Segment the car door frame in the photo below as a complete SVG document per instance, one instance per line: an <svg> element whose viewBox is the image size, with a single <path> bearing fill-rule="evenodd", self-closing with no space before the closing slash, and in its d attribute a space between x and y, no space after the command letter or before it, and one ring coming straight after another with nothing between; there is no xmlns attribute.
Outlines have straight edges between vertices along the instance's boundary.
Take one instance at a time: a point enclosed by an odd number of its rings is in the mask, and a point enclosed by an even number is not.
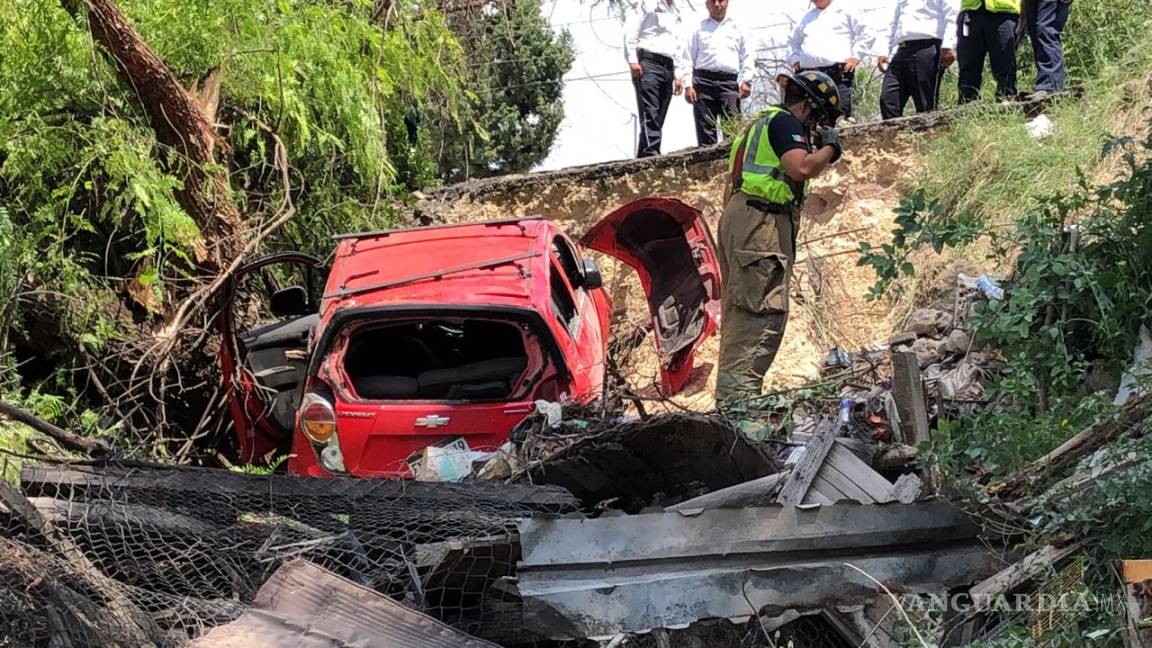
<svg viewBox="0 0 1152 648"><path fill-rule="evenodd" d="M293 429L284 429L268 417L251 371L241 369L244 352L236 327L233 309L239 286L243 279L254 272L277 265L286 264L306 267L317 274L310 283L321 286L319 292L311 290L312 286L305 287L309 292L309 305L319 311L322 283L315 280L328 271L323 261L303 252L289 251L261 256L240 266L226 277L216 294L217 315L216 326L221 338L220 355L221 383L228 402L233 424L238 460L243 463L256 462L277 450L291 449Z"/></svg>

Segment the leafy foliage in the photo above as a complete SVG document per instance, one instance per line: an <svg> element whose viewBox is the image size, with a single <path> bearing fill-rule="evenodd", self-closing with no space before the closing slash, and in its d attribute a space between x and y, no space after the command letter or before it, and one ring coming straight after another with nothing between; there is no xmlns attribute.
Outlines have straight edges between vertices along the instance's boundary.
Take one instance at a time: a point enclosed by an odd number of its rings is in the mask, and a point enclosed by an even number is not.
<svg viewBox="0 0 1152 648"><path fill-rule="evenodd" d="M439 11L425 3L398 3L384 20L370 0L336 3L319 0L120 0L119 6L186 87L200 90L220 80L219 105L215 116L233 197L252 227L280 212L290 197L297 216L265 244L270 248L293 247L326 256L334 233L393 224L410 187L434 182L435 164L431 151L402 138L405 117L413 107L459 121L465 57ZM0 381L12 388L13 346L50 358L47 366L21 370L34 382L49 379L46 391L73 396L69 370L171 307L172 286L184 280L201 233L176 200L181 181L169 173L172 152L159 144L137 96L93 43L83 18L70 16L58 1L0 0L0 253L0 286L5 298L0 313Z"/></svg>
<svg viewBox="0 0 1152 648"><path fill-rule="evenodd" d="M967 211L950 218L938 200L929 204L921 191L902 204L892 242L876 252L863 245L860 263L875 268L880 279L873 292L880 295L899 274L913 274L910 252L929 245L938 253L946 247L966 246L981 236L989 238L995 259L1016 255L1015 271L1004 299L977 303L971 322L978 339L1001 350L1008 367L998 386L1002 393L1027 402L1037 393L1044 402L1047 392L1081 395L1091 368L1117 377L1129 356L1140 325L1152 310L1152 254L1152 229L1146 216L1152 199L1152 166L1146 153L1152 149L1152 137L1137 150L1129 139L1109 144L1104 153L1127 147L1121 156L1128 169L1121 179L1099 188L1091 189L1082 177L1077 191L1040 198L1009 230L991 227Z"/></svg>
<svg viewBox="0 0 1152 648"><path fill-rule="evenodd" d="M464 79L467 97L458 119L437 118L429 130L436 134L440 172L449 181L527 171L547 156L564 115L562 101L562 78L572 64L574 57L569 34L553 32L537 0L512 0L475 14L464 12L451 23L469 54L469 64Z"/></svg>

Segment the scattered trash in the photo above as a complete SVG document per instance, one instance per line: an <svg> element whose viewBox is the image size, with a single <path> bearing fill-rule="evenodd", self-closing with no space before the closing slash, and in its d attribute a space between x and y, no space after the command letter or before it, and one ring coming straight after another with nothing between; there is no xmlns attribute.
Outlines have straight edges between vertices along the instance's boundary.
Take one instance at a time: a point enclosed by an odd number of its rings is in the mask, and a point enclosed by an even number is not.
<svg viewBox="0 0 1152 648"><path fill-rule="evenodd" d="M1133 351L1132 361L1129 367L1123 374L1118 392L1113 403L1118 406L1125 404L1141 387L1141 380L1146 383L1152 371L1149 361L1152 357L1152 333L1147 326L1141 325L1139 332L1139 339Z"/></svg>
<svg viewBox="0 0 1152 648"><path fill-rule="evenodd" d="M1054 124L1046 114L1041 114L1026 123L1026 128L1029 135L1035 139L1040 139L1050 136L1053 130Z"/></svg>
<svg viewBox="0 0 1152 648"><path fill-rule="evenodd" d="M833 373L845 369L850 369L852 366L852 361L850 356L841 346L837 346L830 349L825 360L822 372L825 375Z"/></svg>
<svg viewBox="0 0 1152 648"><path fill-rule="evenodd" d="M985 275L976 279L976 286L982 295L988 298L1001 301L1004 297L1004 291L995 280Z"/></svg>
<svg viewBox="0 0 1152 648"><path fill-rule="evenodd" d="M456 482L473 475L473 462L488 458L492 453L474 451L469 448L466 439L461 437L441 444L428 446L420 454L418 460L409 462L415 481Z"/></svg>

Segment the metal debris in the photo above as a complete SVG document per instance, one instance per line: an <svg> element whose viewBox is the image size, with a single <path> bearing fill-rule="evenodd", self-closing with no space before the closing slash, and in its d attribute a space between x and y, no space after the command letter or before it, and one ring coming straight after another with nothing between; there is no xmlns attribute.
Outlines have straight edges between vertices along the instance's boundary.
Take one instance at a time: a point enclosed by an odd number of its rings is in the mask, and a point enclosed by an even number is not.
<svg viewBox="0 0 1152 648"><path fill-rule="evenodd" d="M855 565L880 581L910 593L929 592L973 582L994 571L991 557L976 539L977 529L958 510L939 502L877 505L841 504L811 507L771 507L709 510L693 516L672 512L592 519L530 519L518 524L523 558L518 564L518 590L524 600L526 628L555 639L612 637L619 633L681 627L706 618L732 618L867 603L876 597L879 586L847 565Z"/></svg>
<svg viewBox="0 0 1152 648"><path fill-rule="evenodd" d="M231 623L215 628L190 645L194 648L228 648L239 646L254 648L289 646L300 648L499 648L494 644L465 634L427 615L406 607L371 589L355 583L305 560L294 560L281 566L261 588L246 612Z"/></svg>

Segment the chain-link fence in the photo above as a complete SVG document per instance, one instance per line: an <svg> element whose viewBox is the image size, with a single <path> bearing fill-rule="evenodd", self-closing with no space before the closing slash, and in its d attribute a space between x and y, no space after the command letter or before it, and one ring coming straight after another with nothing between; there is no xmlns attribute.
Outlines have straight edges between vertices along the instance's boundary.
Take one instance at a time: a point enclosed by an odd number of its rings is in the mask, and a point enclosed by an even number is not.
<svg viewBox="0 0 1152 648"><path fill-rule="evenodd" d="M140 641L177 646L210 628L238 617L267 578L285 561L301 557L469 632L501 643L511 641L520 624L515 598L501 594L500 580L512 573L518 554L514 523L517 518L575 511L575 501L562 489L494 483L437 484L383 480L312 480L281 476L257 476L197 469L122 467L95 468L45 465L26 467L21 475L25 498L5 484L4 508L0 512L0 646L69 646L137 645Z"/></svg>

